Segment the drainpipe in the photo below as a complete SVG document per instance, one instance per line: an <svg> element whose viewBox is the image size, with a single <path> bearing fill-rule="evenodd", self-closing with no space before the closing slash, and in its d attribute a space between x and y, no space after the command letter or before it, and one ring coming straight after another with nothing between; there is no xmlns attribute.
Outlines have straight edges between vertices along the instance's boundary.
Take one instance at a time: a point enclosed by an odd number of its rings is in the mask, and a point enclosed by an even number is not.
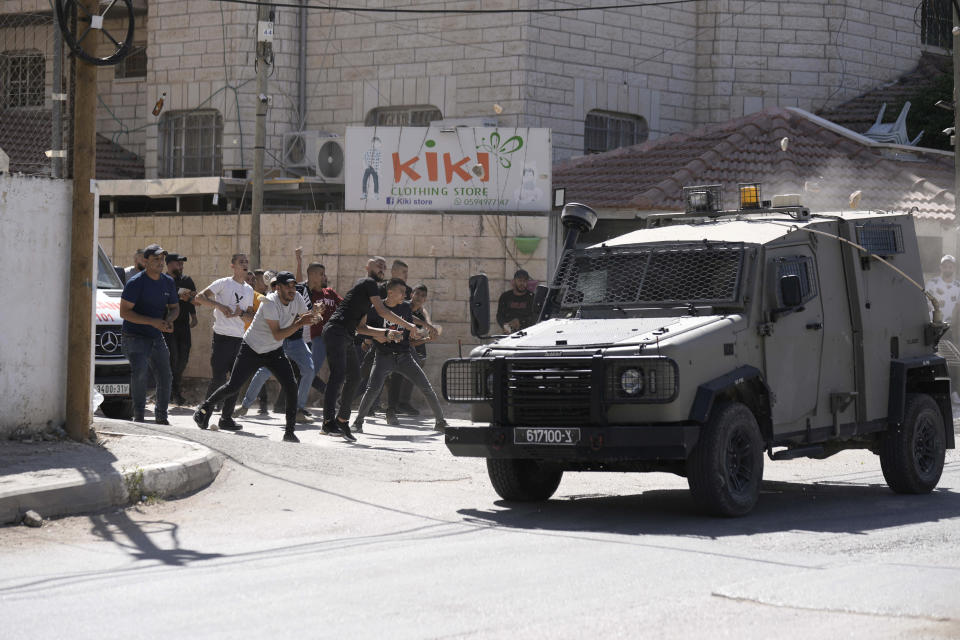
<svg viewBox="0 0 960 640"><path fill-rule="evenodd" d="M299 11L299 54L298 77L298 98L299 120L297 130L303 130L305 126L306 116L306 57L307 35L307 0L301 0L301 5Z"/></svg>

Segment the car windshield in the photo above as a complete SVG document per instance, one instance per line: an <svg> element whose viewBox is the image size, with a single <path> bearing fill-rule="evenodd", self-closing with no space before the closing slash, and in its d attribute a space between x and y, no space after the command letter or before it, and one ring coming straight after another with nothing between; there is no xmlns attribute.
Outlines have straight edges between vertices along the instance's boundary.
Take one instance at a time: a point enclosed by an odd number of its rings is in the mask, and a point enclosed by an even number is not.
<svg viewBox="0 0 960 640"><path fill-rule="evenodd" d="M101 247L98 247L97 284L98 289L122 289L123 285L112 264Z"/></svg>
<svg viewBox="0 0 960 640"><path fill-rule="evenodd" d="M701 243L658 245L595 248L569 251L563 257L557 271L554 285L560 289L561 306L566 308L596 306L654 306L684 304L720 305L738 302L745 251L743 243Z"/></svg>

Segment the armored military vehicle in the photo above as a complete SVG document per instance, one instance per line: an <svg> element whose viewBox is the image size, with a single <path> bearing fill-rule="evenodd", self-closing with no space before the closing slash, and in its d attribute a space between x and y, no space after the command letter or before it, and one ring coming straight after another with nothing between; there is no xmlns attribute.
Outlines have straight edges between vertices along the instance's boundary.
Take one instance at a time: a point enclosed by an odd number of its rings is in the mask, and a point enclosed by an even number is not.
<svg viewBox="0 0 960 640"><path fill-rule="evenodd" d="M888 486L897 493L929 493L940 480L946 449L955 447L946 361L934 351L945 328L937 313L931 322L912 215L858 211L811 214L794 195L760 201L758 185L741 185L739 209L726 211L719 207L722 186L686 187L687 214L670 225L638 230L589 248L575 248L578 234L593 227L597 215L586 205L568 204L560 216L569 233L552 283L537 292L542 304L539 324L474 348L470 356L446 361L441 381L446 400L471 404L472 425L446 429L446 445L455 456L485 457L492 487L507 501L547 500L558 487L563 471L664 471L686 476L694 501L709 514L740 517L753 509L759 495L765 459L825 458L848 448L868 449L877 454Z"/></svg>

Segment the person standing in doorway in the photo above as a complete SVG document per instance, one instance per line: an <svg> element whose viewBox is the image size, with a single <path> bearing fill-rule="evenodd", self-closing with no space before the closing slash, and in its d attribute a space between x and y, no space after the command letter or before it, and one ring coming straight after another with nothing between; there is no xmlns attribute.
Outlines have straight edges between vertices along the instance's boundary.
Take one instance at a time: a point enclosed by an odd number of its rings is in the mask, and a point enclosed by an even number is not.
<svg viewBox="0 0 960 640"><path fill-rule="evenodd" d="M155 407L156 424L167 425L171 381L170 356L163 334L173 332L173 324L180 311L179 300L173 278L163 273L166 251L156 244L151 244L144 249L145 269L135 275L125 284L121 297L119 314L123 320L122 329L122 348L131 366L131 382L130 387L134 405L134 422L144 422L148 372L152 372L157 384Z"/></svg>
<svg viewBox="0 0 960 640"><path fill-rule="evenodd" d="M246 254L238 253L232 256L231 261L232 276L221 278L213 282L194 298L194 303L213 308L214 319L211 358L211 381L207 390L207 397L223 385L232 368L241 344L245 329L244 320L253 318L253 308L254 290L246 281L249 264ZM232 414L235 400L235 396L225 401L219 425L222 429L239 431L240 427L233 421Z"/></svg>
<svg viewBox="0 0 960 640"><path fill-rule="evenodd" d="M187 403L182 394L182 376L188 362L191 346L191 329L197 325L196 309L192 301L197 292L193 279L183 274L184 264L188 257L175 253L168 253L166 257L166 267L168 275L173 278L179 301L180 312L173 324L173 332L164 334L170 354L170 364L172 372L171 401L179 406Z"/></svg>

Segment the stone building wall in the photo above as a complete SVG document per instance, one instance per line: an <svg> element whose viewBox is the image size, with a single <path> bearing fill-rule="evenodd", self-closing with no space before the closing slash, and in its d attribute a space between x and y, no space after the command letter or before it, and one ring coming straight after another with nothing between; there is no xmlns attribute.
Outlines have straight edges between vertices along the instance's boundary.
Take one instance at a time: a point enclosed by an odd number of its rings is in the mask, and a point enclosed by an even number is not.
<svg viewBox="0 0 960 640"><path fill-rule="evenodd" d="M428 308L434 321L444 327L441 337L429 346L428 374L439 389L439 373L443 360L456 354L461 340L465 355L478 341L470 335L467 282L471 274L486 273L490 279L491 305L491 326L495 325L496 300L517 268L526 268L535 280L545 280L547 242L542 240L533 255L519 253L512 239L517 236L547 237L547 219L542 216L422 213L326 212L316 213L264 214L261 219L261 256L266 268L295 270L294 248L303 246L304 270L311 260L324 263L332 286L343 295L364 272L367 259L372 255L383 255L389 262L399 257L409 265L409 283L425 283L429 290ZM99 227L100 243L116 264L129 265L135 250L156 241L168 250L188 256L185 271L201 290L217 278L229 275L231 254L249 251L249 214L203 214L187 215L166 214L133 216L102 216ZM193 330L193 346L186 376L208 378L212 313L207 306L198 310L199 326Z"/></svg>

